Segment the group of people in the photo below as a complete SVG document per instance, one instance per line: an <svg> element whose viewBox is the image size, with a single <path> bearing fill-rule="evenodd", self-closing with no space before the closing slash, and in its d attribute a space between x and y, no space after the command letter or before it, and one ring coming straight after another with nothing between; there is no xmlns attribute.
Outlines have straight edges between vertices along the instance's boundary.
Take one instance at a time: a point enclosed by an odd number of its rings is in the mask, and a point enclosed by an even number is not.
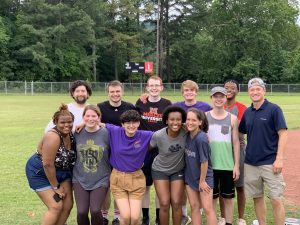
<svg viewBox="0 0 300 225"><path fill-rule="evenodd" d="M208 225L233 225L234 197L237 192L238 217L237 224L244 225L245 196L253 198L256 215L260 225L266 225L266 209L264 199L264 184L268 189L268 196L271 200L276 225L284 224L285 213L282 199L284 188L284 182L281 174L284 157L284 149L287 137L287 128L281 108L265 99L266 88L262 78L253 78L248 83L248 91L252 104L249 108L234 99L239 92L239 84L234 80L226 80L223 86L211 88L211 105L197 100L198 84L188 79L182 83L181 91L184 101L174 103L162 97L163 85L161 78L157 76L151 76L146 83L147 94L140 97L134 105L122 100L124 89L120 81L112 81L107 85L108 100L97 105L91 105L86 102L93 92L85 81L76 81L71 85L70 92L74 102L67 105L62 104L45 130L45 134L39 144L36 153L31 156L26 165L26 173L30 188L35 191L47 208L41 224L65 225L73 205L73 191L77 208L77 224L82 225L108 224L108 210L110 206L110 191L114 200L114 210L113 225L149 225L150 186L154 183L156 198L156 213L155 224L169 225L171 207L173 225L190 224L201 225L202 208ZM187 213L187 198L191 208L191 219ZM216 210L219 201L221 217L217 218ZM247 146L243 135L247 134Z"/></svg>

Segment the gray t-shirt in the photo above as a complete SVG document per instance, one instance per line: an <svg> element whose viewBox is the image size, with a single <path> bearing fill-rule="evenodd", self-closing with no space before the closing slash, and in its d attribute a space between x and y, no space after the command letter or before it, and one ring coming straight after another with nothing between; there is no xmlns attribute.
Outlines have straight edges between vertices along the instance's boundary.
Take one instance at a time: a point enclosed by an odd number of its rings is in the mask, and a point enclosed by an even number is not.
<svg viewBox="0 0 300 225"><path fill-rule="evenodd" d="M167 128L163 128L155 132L152 137L150 144L153 147L157 147L159 153L155 158L152 165L152 170L162 172L169 175L176 173L183 169L185 165L184 159L184 155L186 136L186 132L182 129L176 138L169 137L167 133Z"/></svg>
<svg viewBox="0 0 300 225"><path fill-rule="evenodd" d="M79 182L82 187L86 190L93 190L99 187L109 187L109 178L111 170L109 163L108 148L109 148L108 133L107 128L101 128L95 132L89 132L84 129L79 133L75 133L76 144L77 148L77 160L73 170L73 183Z"/></svg>

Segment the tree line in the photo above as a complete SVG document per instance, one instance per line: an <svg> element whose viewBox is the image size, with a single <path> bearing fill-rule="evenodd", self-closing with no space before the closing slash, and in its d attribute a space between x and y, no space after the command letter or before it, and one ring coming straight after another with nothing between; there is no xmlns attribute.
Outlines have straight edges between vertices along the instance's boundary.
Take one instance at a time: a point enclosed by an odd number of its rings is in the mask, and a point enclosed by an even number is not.
<svg viewBox="0 0 300 225"><path fill-rule="evenodd" d="M200 83L220 83L229 78L233 78L241 82L246 82L250 77L260 76L270 83L300 83L300 27L296 23L298 15L298 0L151 0L1 0L0 9L0 80L55 81L71 81L77 79L82 79L92 81L108 81L114 79L129 82L140 81L142 74L128 74L125 70L125 63L149 61L158 62L157 72L165 82L180 82L186 79L192 79Z"/></svg>

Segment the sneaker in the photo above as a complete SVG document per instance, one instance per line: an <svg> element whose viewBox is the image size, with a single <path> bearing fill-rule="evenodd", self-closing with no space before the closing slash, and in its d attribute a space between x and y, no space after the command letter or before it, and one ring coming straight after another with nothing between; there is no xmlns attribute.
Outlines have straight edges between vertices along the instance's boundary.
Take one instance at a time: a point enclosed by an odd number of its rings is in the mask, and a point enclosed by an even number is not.
<svg viewBox="0 0 300 225"><path fill-rule="evenodd" d="M246 221L243 219L239 218L237 221L237 225L246 225Z"/></svg>
<svg viewBox="0 0 300 225"><path fill-rule="evenodd" d="M160 225L160 221L158 220L156 220L155 223L155 225Z"/></svg>
<svg viewBox="0 0 300 225"><path fill-rule="evenodd" d="M143 218L142 221L141 225L149 225L150 223L149 222L149 218Z"/></svg>
<svg viewBox="0 0 300 225"><path fill-rule="evenodd" d="M112 225L119 225L120 224L120 220L117 218L116 218L112 221Z"/></svg>
<svg viewBox="0 0 300 225"><path fill-rule="evenodd" d="M221 225L226 225L226 221L225 218L220 217L219 219L218 217L218 223L216 224Z"/></svg>
<svg viewBox="0 0 300 225"><path fill-rule="evenodd" d="M192 219L188 216L183 216L181 221L181 225L187 225L191 223L192 221Z"/></svg>
<svg viewBox="0 0 300 225"><path fill-rule="evenodd" d="M109 224L109 220L107 218L103 218L103 225L108 225Z"/></svg>

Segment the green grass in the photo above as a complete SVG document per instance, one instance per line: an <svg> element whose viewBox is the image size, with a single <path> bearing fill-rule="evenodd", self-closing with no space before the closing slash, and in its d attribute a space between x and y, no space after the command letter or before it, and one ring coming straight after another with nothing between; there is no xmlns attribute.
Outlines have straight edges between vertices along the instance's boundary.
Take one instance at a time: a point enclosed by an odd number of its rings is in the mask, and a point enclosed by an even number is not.
<svg viewBox="0 0 300 225"><path fill-rule="evenodd" d="M26 161L35 150L38 142L42 136L46 125L54 112L62 102L67 103L71 101L70 95L39 96L9 95L6 96L2 95L0 97L1 104L0 117L1 124L0 129L1 144L0 145L0 195L0 224L3 225L13 224L30 225L40 224L40 220L45 209L35 193L30 191L26 179L24 169ZM278 104L282 107L286 118L289 129L300 129L299 121L300 115L300 96L268 96L269 100ZM252 201L248 201L246 211L246 219L249 224L255 217ZM300 217L300 211L299 207L287 206L287 215L293 217ZM89 102L96 103L107 100L106 96L101 96L97 95L92 97ZM76 209L74 208L68 221L68 225L76 224ZM246 95L240 95L239 100L247 104L251 103ZM136 102L137 96L124 96L126 101ZM204 95L200 95L199 100L210 102L209 96ZM181 96L167 96L173 101L181 100ZM268 204L269 219L272 213L270 205ZM154 213L153 206L150 214ZM268 223L273 224L271 218Z"/></svg>

